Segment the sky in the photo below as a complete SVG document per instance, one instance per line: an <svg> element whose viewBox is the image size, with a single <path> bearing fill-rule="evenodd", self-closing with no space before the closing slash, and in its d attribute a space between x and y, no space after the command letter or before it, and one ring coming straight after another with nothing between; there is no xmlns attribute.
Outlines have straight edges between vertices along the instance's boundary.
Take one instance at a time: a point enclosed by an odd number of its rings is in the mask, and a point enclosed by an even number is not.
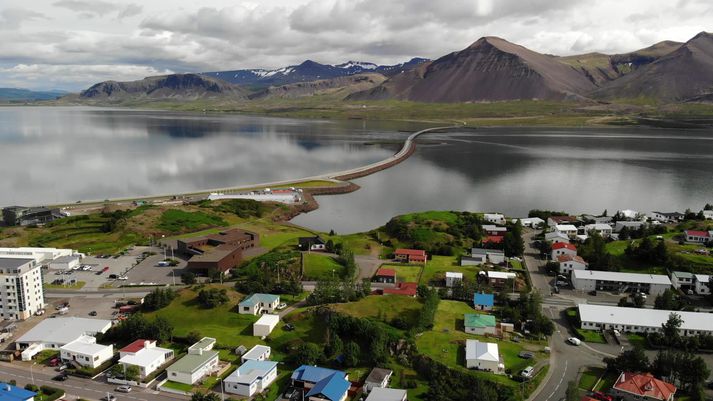
<svg viewBox="0 0 713 401"><path fill-rule="evenodd" d="M133 80L160 74L255 68L277 68L310 60L336 65L349 60L366 61L382 64L395 64L417 57L435 58L466 47L481 36L498 36L542 53L567 55L591 52L622 53L645 47L662 40L686 41L702 30L713 31L713 2L709 0L398 0L253 0L1 0L0 5L0 86L36 89L59 89L77 91L104 80Z"/></svg>

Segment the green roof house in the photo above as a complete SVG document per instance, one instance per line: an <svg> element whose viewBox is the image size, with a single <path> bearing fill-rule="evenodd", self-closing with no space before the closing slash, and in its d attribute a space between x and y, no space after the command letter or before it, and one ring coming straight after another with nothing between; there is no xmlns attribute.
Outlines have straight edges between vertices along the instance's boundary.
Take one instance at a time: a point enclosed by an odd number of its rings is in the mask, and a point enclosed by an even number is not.
<svg viewBox="0 0 713 401"><path fill-rule="evenodd" d="M192 385L199 381L205 376L217 371L219 356L218 352L212 350L216 340L213 338L205 337L190 347L187 352L189 353L167 368L167 378L171 381Z"/></svg>
<svg viewBox="0 0 713 401"><path fill-rule="evenodd" d="M477 314L464 314L464 324L466 333L481 335L488 335L486 334L495 335L496 333L496 320L494 316L485 314Z"/></svg>

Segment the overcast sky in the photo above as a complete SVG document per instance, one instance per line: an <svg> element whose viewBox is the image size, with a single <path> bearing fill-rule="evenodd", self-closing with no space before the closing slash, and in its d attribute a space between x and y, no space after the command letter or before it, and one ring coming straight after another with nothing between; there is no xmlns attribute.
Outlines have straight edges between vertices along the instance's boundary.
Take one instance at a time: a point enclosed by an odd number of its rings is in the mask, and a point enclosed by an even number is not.
<svg viewBox="0 0 713 401"><path fill-rule="evenodd" d="M467 46L482 36L495 35L540 52L565 55L595 51L611 53L631 51L664 40L685 41L700 31L713 29L713 0L393 0L96 0L1 0L0 5L0 87L79 90L104 79L131 80L162 73L254 68L276 68L310 59L324 63L336 64L349 60L369 61L377 63L399 63L414 57L436 58Z"/></svg>

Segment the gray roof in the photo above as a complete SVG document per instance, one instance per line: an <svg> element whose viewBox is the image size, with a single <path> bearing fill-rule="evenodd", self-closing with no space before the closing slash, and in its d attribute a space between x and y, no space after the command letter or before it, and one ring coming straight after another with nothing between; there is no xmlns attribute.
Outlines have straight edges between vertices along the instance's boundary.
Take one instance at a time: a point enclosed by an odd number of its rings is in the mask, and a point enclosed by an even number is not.
<svg viewBox="0 0 713 401"><path fill-rule="evenodd" d="M64 263L73 261L79 259L79 255L64 255L66 256L61 256L51 261L50 263Z"/></svg>
<svg viewBox="0 0 713 401"><path fill-rule="evenodd" d="M682 318L681 330L691 330L713 332L713 314L709 313L677 311L619 307L587 304L579 304L578 307L581 321L585 322L604 323L625 326L633 326L648 327L660 329L662 324L666 322L672 312L678 315Z"/></svg>
<svg viewBox="0 0 713 401"><path fill-rule="evenodd" d="M693 278L693 274L689 272L676 271L673 271L671 276L675 276L679 278L687 278L691 279Z"/></svg>
<svg viewBox="0 0 713 401"><path fill-rule="evenodd" d="M382 381L393 373L393 371L388 369L378 368L373 368L367 378L365 382L377 383L381 383Z"/></svg>
<svg viewBox="0 0 713 401"><path fill-rule="evenodd" d="M633 273L628 273L604 271L584 270L575 270L572 272L574 280L590 280L613 281L620 282L643 283L665 285L671 285L671 282L668 276L664 275Z"/></svg>
<svg viewBox="0 0 713 401"><path fill-rule="evenodd" d="M0 269L15 269L19 268L28 263L34 261L34 259L14 258L0 258Z"/></svg>
<svg viewBox="0 0 713 401"><path fill-rule="evenodd" d="M407 393L406 390L399 389L383 388L377 387L373 388L366 400L367 401L401 401L405 398Z"/></svg>
<svg viewBox="0 0 713 401"><path fill-rule="evenodd" d="M187 373L193 373L203 366L210 362L212 360L218 358L218 351L205 351L200 354L187 354L169 367L167 370L171 371Z"/></svg>
<svg viewBox="0 0 713 401"><path fill-rule="evenodd" d="M77 339L81 336L87 334L94 334L100 332L105 333L111 326L111 321L107 320L75 317L63 317L58 318L49 318L42 321L22 336L15 340L20 343L51 343L64 345Z"/></svg>

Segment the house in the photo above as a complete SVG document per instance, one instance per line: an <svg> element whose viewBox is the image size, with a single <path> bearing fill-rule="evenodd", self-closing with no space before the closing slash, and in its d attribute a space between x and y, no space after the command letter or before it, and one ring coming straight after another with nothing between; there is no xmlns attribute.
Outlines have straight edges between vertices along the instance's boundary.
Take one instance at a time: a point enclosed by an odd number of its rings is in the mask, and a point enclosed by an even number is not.
<svg viewBox="0 0 713 401"><path fill-rule="evenodd" d="M253 325L253 336L263 337L269 335L276 326L279 323L280 319L279 315L271 314L263 314Z"/></svg>
<svg viewBox="0 0 713 401"><path fill-rule="evenodd" d="M588 264L584 259L576 255L574 256L566 254L558 256L557 260L559 263L559 272L562 274L568 274L575 270L587 270Z"/></svg>
<svg viewBox="0 0 713 401"><path fill-rule="evenodd" d="M495 316L484 314L475 314L469 313L464 315L464 324L465 332L471 334L484 335L488 334L492 335L496 335L496 321Z"/></svg>
<svg viewBox="0 0 713 401"><path fill-rule="evenodd" d="M269 360L271 353L271 347L263 345L256 345L249 350L249 351L242 355L241 362L243 363L249 360L256 360L258 361Z"/></svg>
<svg viewBox="0 0 713 401"><path fill-rule="evenodd" d="M685 217L685 214L677 212L665 212L653 211L647 216L651 219L662 223L677 222L683 221Z"/></svg>
<svg viewBox="0 0 713 401"><path fill-rule="evenodd" d="M619 233L625 226L628 230L637 230L641 228L646 225L646 223L642 221L617 221L615 224L613 232Z"/></svg>
<svg viewBox="0 0 713 401"><path fill-rule="evenodd" d="M490 285L497 287L501 287L505 285L509 279L515 280L517 276L516 273L508 272L491 271L487 271L487 275Z"/></svg>
<svg viewBox="0 0 713 401"><path fill-rule="evenodd" d="M579 304L578 306L582 329L595 330L604 330L617 329L623 332L644 333L660 332L664 323L668 320L671 314L676 314L683 320L678 332L683 336L693 336L701 334L713 334L713 313L694 312L633 308L585 304Z"/></svg>
<svg viewBox="0 0 713 401"><path fill-rule="evenodd" d="M0 382L0 401L33 401L37 393L6 383Z"/></svg>
<svg viewBox="0 0 713 401"><path fill-rule="evenodd" d="M694 274L694 292L699 295L707 295L711 293L710 282L710 275L700 274Z"/></svg>
<svg viewBox="0 0 713 401"><path fill-rule="evenodd" d="M246 298L239 303L238 310L239 314L249 314L256 315L264 313L271 313L275 311L280 302L280 298L278 295L255 293Z"/></svg>
<svg viewBox="0 0 713 401"><path fill-rule="evenodd" d="M401 282L396 284L396 287L392 288L385 288L381 291L383 295L403 295L405 296L416 297L418 284L414 282Z"/></svg>
<svg viewBox="0 0 713 401"><path fill-rule="evenodd" d="M446 287L450 288L455 286L458 284L462 283L463 279L463 274L459 272L446 272L445 277L445 281Z"/></svg>
<svg viewBox="0 0 713 401"><path fill-rule="evenodd" d="M709 231L685 230L684 233L684 237L686 242L697 243L701 243L703 244L709 242L713 238L713 234Z"/></svg>
<svg viewBox="0 0 713 401"><path fill-rule="evenodd" d="M76 340L82 336L87 335L93 336L99 333L105 333L112 325L111 320L94 319L74 317L59 317L51 319L45 319L16 340L15 344L17 350L22 350L21 356L23 361L28 361L38 353L46 349L57 349Z"/></svg>
<svg viewBox="0 0 713 401"><path fill-rule="evenodd" d="M488 343L468 339L470 340L466 340L466 349L465 354L466 368L471 369L471 368L493 372L495 373L500 372L502 367L500 363L498 344L494 343Z"/></svg>
<svg viewBox="0 0 713 401"><path fill-rule="evenodd" d="M135 366L139 368L140 378L144 379L166 363L174 358L174 350L158 347L156 341L140 339L138 339L120 350L120 356L119 363L125 366Z"/></svg>
<svg viewBox="0 0 713 401"><path fill-rule="evenodd" d="M637 219L640 215L637 211L629 209L624 209L626 210L621 210L617 212L619 215L623 216L624 219L631 220Z"/></svg>
<svg viewBox="0 0 713 401"><path fill-rule="evenodd" d="M216 341L215 338L205 337L188 348L188 353L175 363L168 367L166 371L168 380L189 385L192 385L198 382L204 377L214 372L218 369L219 353L213 350Z"/></svg>
<svg viewBox="0 0 713 401"><path fill-rule="evenodd" d="M703 210L702 212L705 219L708 220L713 220L713 210Z"/></svg>
<svg viewBox="0 0 713 401"><path fill-rule="evenodd" d="M556 231L567 236L572 239L575 238L578 233L578 230L576 226L572 225L563 224L559 224L555 226L555 231Z"/></svg>
<svg viewBox="0 0 713 401"><path fill-rule="evenodd" d="M599 223L589 224L584 226L584 233L587 234L594 232L598 233L601 237L605 238L609 238L613 233L613 229L611 225L607 224Z"/></svg>
<svg viewBox="0 0 713 401"><path fill-rule="evenodd" d="M545 224L545 220L542 219L538 217L528 217L530 218L525 218L513 219L510 221L514 224L519 220L521 225L524 227L536 228L541 226Z"/></svg>
<svg viewBox="0 0 713 401"><path fill-rule="evenodd" d="M485 233L490 236L503 236L507 233L507 229L508 228L499 226L493 225L483 225L482 228Z"/></svg>
<svg viewBox="0 0 713 401"><path fill-rule="evenodd" d="M348 380L348 375L344 372L314 366L302 365L292 373L291 379L293 387L302 387L306 392L304 400L316 401L320 400L339 401L345 401L351 384Z"/></svg>
<svg viewBox="0 0 713 401"><path fill-rule="evenodd" d="M492 310L494 303L494 294L478 293L474 293L474 308L477 310Z"/></svg>
<svg viewBox="0 0 713 401"><path fill-rule="evenodd" d="M473 258L477 258L481 259L484 255L487 261L493 264L499 264L505 262L505 256L502 250L491 249L477 248L471 248L471 254Z"/></svg>
<svg viewBox="0 0 713 401"><path fill-rule="evenodd" d="M563 243L569 243L570 238L567 234L561 233L557 231L553 231L545 234L545 240L549 242L556 243L562 242Z"/></svg>
<svg viewBox="0 0 713 401"><path fill-rule="evenodd" d="M481 241L484 246L489 244L493 244L498 245L504 243L504 238L506 237L502 236L489 235L484 238Z"/></svg>
<svg viewBox="0 0 713 401"><path fill-rule="evenodd" d="M262 392L277 378L277 362L269 361L249 360L246 361L227 377L223 381L224 391L228 393L249 397Z"/></svg>
<svg viewBox="0 0 713 401"><path fill-rule="evenodd" d="M408 263L426 263L427 257L426 252L422 250L410 249L405 249L401 248L394 251L394 259L401 262Z"/></svg>
<svg viewBox="0 0 713 401"><path fill-rule="evenodd" d="M504 215L499 213L485 213L483 217L485 221L495 224L498 224L502 225L506 224L506 220Z"/></svg>
<svg viewBox="0 0 713 401"><path fill-rule="evenodd" d="M326 251L326 242L318 236L312 237L300 237L298 240L298 248L302 251Z"/></svg>
<svg viewBox="0 0 713 401"><path fill-rule="evenodd" d="M643 293L655 296L659 295L671 287L671 282L668 276L664 275L602 271L586 270L572 270L571 277L572 284L575 289L583 291L607 291L619 293Z"/></svg>
<svg viewBox="0 0 713 401"><path fill-rule="evenodd" d="M63 362L75 363L87 368L94 369L113 358L113 346L97 344L95 336L82 335L75 340L61 347L60 348L60 357Z"/></svg>
<svg viewBox="0 0 713 401"><path fill-rule="evenodd" d="M656 401L673 401L677 389L673 384L657 379L649 373L640 374L642 373L622 372L616 382L612 387L611 392L617 399L621 399L625 401Z"/></svg>
<svg viewBox="0 0 713 401"><path fill-rule="evenodd" d="M575 246L571 244L567 243L554 243L551 248L551 258L553 261L558 259L559 256L565 255L576 256L577 254L577 250Z"/></svg>
<svg viewBox="0 0 713 401"><path fill-rule="evenodd" d="M682 291L686 292L693 289L694 285L694 276L691 272L673 271L671 275L671 282L673 287Z"/></svg>
<svg viewBox="0 0 713 401"><path fill-rule="evenodd" d="M364 388L365 392L369 392L376 388L386 388L393 374L393 371L389 369L377 368L373 368L367 377L364 384Z"/></svg>
<svg viewBox="0 0 713 401"><path fill-rule="evenodd" d="M566 224L575 224L578 220L576 216L550 216L547 220L547 224L549 227L553 227L557 225Z"/></svg>
<svg viewBox="0 0 713 401"><path fill-rule="evenodd" d="M373 389L365 401L407 401L407 391L402 389L384 388L378 387Z"/></svg>
<svg viewBox="0 0 713 401"><path fill-rule="evenodd" d="M383 268L379 268L376 273L374 277L374 282L385 283L395 283L396 273L394 269Z"/></svg>

